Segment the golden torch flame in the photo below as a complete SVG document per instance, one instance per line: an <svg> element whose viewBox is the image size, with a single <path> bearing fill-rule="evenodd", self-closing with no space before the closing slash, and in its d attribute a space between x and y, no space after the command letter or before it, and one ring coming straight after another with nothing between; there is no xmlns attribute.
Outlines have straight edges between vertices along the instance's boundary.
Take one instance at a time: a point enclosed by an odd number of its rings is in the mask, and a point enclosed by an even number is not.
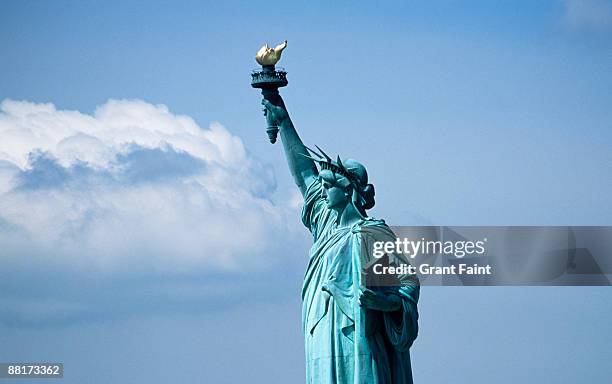
<svg viewBox="0 0 612 384"><path fill-rule="evenodd" d="M273 66L280 60L282 52L287 46L287 39L283 42L272 49L266 44L258 51L255 58L258 63L263 66Z"/></svg>

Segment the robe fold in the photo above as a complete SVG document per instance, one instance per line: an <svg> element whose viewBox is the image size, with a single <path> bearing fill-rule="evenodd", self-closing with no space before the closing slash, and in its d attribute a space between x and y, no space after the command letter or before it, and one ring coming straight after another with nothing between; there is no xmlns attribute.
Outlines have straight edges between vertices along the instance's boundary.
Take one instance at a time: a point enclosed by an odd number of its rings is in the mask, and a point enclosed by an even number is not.
<svg viewBox="0 0 612 384"><path fill-rule="evenodd" d="M372 255L374 241L395 241L395 235L383 221L368 218L350 227L336 227L336 212L329 209L321 196L321 183L317 180L309 185L305 194L302 221L312 234L314 240L302 290L302 315L306 360L306 383L311 384L351 383L356 384L408 384L412 382L409 348L417 336L418 328L417 304L419 296L419 280L414 276L399 278L397 284L377 284L371 275L364 272L367 266L376 261ZM366 288L400 297L402 304L401 309L393 312L384 312L367 309L358 304L360 289Z"/></svg>

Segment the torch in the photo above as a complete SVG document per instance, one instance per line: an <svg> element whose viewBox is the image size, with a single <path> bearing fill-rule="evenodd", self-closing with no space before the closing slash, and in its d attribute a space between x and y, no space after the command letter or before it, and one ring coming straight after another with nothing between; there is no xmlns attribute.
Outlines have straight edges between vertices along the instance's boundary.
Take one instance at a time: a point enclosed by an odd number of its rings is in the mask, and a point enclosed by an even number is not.
<svg viewBox="0 0 612 384"><path fill-rule="evenodd" d="M287 47L287 39L281 44L277 45L275 48L271 48L266 44L256 53L256 61L262 66L261 70L254 70L251 74L252 78L251 83L252 87L261 89L262 94L264 98L274 105L285 108L284 104L278 92L278 88L286 86L288 82L286 77L287 73L283 68L276 68L275 65L280 59L282 52ZM268 138L273 145L276 142L279 129L271 115L267 113L264 107L264 115L266 115Z"/></svg>

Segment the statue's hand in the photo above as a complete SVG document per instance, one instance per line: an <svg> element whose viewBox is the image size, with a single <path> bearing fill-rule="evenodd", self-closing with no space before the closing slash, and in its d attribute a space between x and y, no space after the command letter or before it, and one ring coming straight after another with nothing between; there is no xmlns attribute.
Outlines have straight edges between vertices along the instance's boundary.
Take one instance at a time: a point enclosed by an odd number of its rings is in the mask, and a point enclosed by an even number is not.
<svg viewBox="0 0 612 384"><path fill-rule="evenodd" d="M369 309L387 312L390 312L398 310L401 308L401 298L395 295L391 294L387 294L380 292L376 292L366 288L360 292L359 302L361 306L363 306Z"/></svg>
<svg viewBox="0 0 612 384"><path fill-rule="evenodd" d="M264 105L266 114L270 114L274 121L279 125L280 125L285 121L289 119L289 116L285 108L277 106L273 104L266 99L262 99L262 105Z"/></svg>

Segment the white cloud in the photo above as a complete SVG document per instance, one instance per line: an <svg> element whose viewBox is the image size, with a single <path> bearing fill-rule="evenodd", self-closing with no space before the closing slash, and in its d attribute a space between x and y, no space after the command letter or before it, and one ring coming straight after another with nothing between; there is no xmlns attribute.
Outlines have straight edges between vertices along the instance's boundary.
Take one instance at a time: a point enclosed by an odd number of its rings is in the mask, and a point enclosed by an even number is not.
<svg viewBox="0 0 612 384"><path fill-rule="evenodd" d="M270 270L280 263L288 263L286 254L307 252L302 246L296 253L293 244L304 235L297 232L298 210L289 203L273 204L271 197L276 185L272 169L248 154L241 140L217 122L202 130L191 117L172 114L165 105L154 105L138 100L112 100L97 108L93 115L57 109L51 104L38 104L22 101L5 100L0 105L0 257L3 266L2 283L16 289L30 285L41 288L27 300L37 303L37 313L47 308L39 295L53 284L63 284L52 277L54 271L104 280L106 276L154 275L159 276L199 275L218 272L234 274L243 269ZM6 291L0 295L0 310L14 300ZM48 281L28 280L28 273L36 275L50 273ZM62 305L88 309L81 299ZM65 298L57 295L49 298L50 302L64 302Z"/></svg>
<svg viewBox="0 0 612 384"><path fill-rule="evenodd" d="M111 100L96 109L93 115L83 114L77 111L57 110L53 104L37 104L24 101L4 100L0 105L2 115L0 119L0 130L4 139L0 145L0 159L11 161L23 169L27 167L28 155L35 149L48 152L58 159L63 166L68 166L76 161L84 161L93 166L106 168L117 153L125 152L128 146L133 144L146 148L158 148L166 144L202 160L220 162L230 165L239 165L247 160L245 149L240 139L232 135L218 123L212 124L208 130L201 129L190 117L172 114L165 105L154 105L138 100Z"/></svg>
<svg viewBox="0 0 612 384"><path fill-rule="evenodd" d="M565 6L564 21L566 25L573 29L581 29L604 30L608 29L612 27L612 3L608 0L565 0Z"/></svg>

